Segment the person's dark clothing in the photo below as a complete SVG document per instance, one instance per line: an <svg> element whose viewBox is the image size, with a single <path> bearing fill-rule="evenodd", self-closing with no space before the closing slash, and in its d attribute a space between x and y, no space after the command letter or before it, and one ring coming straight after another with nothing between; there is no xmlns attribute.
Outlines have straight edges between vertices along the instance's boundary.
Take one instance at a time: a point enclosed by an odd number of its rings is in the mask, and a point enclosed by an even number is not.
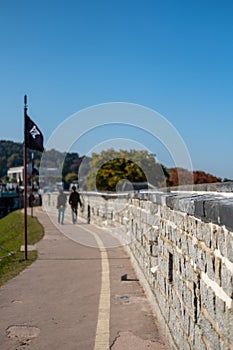
<svg viewBox="0 0 233 350"><path fill-rule="evenodd" d="M34 204L35 197L33 193L30 193L29 198L29 207L33 207L33 202Z"/></svg>
<svg viewBox="0 0 233 350"><path fill-rule="evenodd" d="M71 208L75 208L77 209L79 203L81 207L82 205L82 204L79 193L75 191L71 193L69 197L69 203L71 206Z"/></svg>
<svg viewBox="0 0 233 350"><path fill-rule="evenodd" d="M71 207L72 211L72 222L75 223L77 222L77 216L78 212L77 211L78 207L78 203L82 208L82 204L79 193L75 190L73 190L70 195L69 198L69 203Z"/></svg>

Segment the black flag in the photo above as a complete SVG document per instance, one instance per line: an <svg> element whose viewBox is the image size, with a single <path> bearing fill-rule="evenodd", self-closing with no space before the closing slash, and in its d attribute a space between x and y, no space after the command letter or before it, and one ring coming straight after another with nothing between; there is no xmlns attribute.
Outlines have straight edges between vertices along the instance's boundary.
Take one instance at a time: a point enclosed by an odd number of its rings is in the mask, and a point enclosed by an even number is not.
<svg viewBox="0 0 233 350"><path fill-rule="evenodd" d="M26 141L25 139L26 145L27 147L33 150L36 150L42 152L44 151L43 142L43 135L42 133L36 124L32 121L28 115L26 115Z"/></svg>

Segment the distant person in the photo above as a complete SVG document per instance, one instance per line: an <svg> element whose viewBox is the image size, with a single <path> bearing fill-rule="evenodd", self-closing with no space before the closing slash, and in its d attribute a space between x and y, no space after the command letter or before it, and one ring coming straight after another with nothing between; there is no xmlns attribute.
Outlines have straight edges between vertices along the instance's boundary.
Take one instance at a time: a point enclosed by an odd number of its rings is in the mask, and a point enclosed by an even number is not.
<svg viewBox="0 0 233 350"><path fill-rule="evenodd" d="M69 199L69 203L71 207L72 211L72 221L74 225L77 221L78 211L78 204L79 204L81 208L83 205L80 198L80 194L77 192L76 187L77 186L72 186L72 192L70 194Z"/></svg>
<svg viewBox="0 0 233 350"><path fill-rule="evenodd" d="M33 207L34 201L35 201L35 197L33 193L31 192L29 196L29 207Z"/></svg>
<svg viewBox="0 0 233 350"><path fill-rule="evenodd" d="M64 216L65 210L67 199L67 198L64 192L60 188L59 193L59 194L57 198L57 202L58 216L58 223L63 224L64 222Z"/></svg>

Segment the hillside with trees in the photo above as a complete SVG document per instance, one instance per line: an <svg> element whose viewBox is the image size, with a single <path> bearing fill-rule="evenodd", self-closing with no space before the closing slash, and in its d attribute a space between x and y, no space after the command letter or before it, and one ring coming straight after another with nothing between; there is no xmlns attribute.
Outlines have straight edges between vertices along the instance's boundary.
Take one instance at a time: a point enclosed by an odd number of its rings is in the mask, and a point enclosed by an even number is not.
<svg viewBox="0 0 233 350"><path fill-rule="evenodd" d="M34 162L36 167L39 168L42 160L43 167L52 168L57 168L61 171L62 179L68 188L70 182L78 179L78 170L81 163L84 157L79 157L78 153L72 153L60 152L56 150L52 149L44 152L43 154L37 151L33 151L29 149L27 151L27 160L30 164L32 157L33 152ZM23 166L23 143L3 140L0 140L0 177L4 182L8 182L7 175L7 170L12 167Z"/></svg>
<svg viewBox="0 0 233 350"><path fill-rule="evenodd" d="M60 152L53 149L46 151L42 154L39 152L33 152L36 167L39 168L40 164L44 167L49 168L57 168L61 174L59 178L64 182L66 188L69 188L70 183L79 181L82 189L89 190L102 190L115 191L118 183L122 180L126 180L132 183L139 182L147 182L156 187L177 186L181 184L195 184L221 182L221 178L215 176L207 173L201 170L191 172L185 169L179 168L167 168L163 165L156 162L154 156L146 151L130 150L121 150L117 151L113 149L105 150L99 153L93 153L91 158L83 156L80 157L78 153ZM23 143L2 140L0 143L0 178L6 181L7 170L11 167L23 166ZM27 158L29 163L32 156L32 151L28 150Z"/></svg>
<svg viewBox="0 0 233 350"><path fill-rule="evenodd" d="M23 143L1 140L0 143L0 178L2 178L6 176L7 172L8 169L12 167L22 166L23 164ZM35 162L38 166L40 161L41 156L40 152L34 152L33 151L34 155ZM27 155L28 159L31 159L32 150L28 150Z"/></svg>

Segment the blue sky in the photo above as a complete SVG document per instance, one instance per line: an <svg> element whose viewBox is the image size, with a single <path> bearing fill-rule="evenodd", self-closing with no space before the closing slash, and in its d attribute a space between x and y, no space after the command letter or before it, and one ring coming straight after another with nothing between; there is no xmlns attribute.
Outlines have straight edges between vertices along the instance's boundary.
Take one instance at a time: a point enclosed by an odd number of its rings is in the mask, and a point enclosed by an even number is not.
<svg viewBox="0 0 233 350"><path fill-rule="evenodd" d="M158 1L118 0L80 1L66 0L57 1L1 0L0 5L0 79L0 108L1 118L0 139L19 141L23 141L23 95L28 94L28 113L44 133L45 143L57 126L70 116L78 111L96 104L112 102L127 102L139 104L155 110L165 117L181 135L189 151L194 169L208 172L220 177L233 179L233 163L232 159L233 141L232 133L233 129L233 6L232 0L214 1L196 1L178 0ZM170 166L170 159L164 155L158 155L164 165ZM85 149L80 143L78 151L81 156ZM150 151L158 154L156 148ZM142 136L139 142L144 143Z"/></svg>

